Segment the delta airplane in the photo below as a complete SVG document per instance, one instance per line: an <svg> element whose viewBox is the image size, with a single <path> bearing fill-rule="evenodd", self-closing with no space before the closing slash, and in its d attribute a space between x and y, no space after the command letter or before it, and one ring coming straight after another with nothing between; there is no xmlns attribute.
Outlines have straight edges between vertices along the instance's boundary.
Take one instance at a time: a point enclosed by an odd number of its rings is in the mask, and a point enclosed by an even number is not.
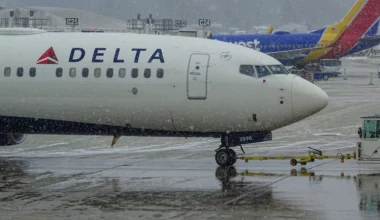
<svg viewBox="0 0 380 220"><path fill-rule="evenodd" d="M318 112L328 105L328 96L323 90L309 82L288 72L281 63L268 55L244 47L217 41L189 37L106 33L102 34L90 33L49 33L35 29L0 29L1 60L0 85L0 141L3 146L21 144L28 134L83 135L106 135L113 136L112 146L122 136L195 137L208 137L221 138L221 144L216 153L216 160L219 165L235 164L236 160L236 152L229 148L244 144L271 140L271 131L294 123Z"/></svg>
<svg viewBox="0 0 380 220"><path fill-rule="evenodd" d="M244 46L267 54L277 59L286 66L296 66L301 67L309 63L315 63L322 59L337 59L361 51L368 49L380 44L380 35L376 35L378 31L380 12L380 0L358 0L344 18L337 24L305 34L292 34L288 32L279 31L272 34L256 34L234 35L213 35L212 39L223 41Z"/></svg>

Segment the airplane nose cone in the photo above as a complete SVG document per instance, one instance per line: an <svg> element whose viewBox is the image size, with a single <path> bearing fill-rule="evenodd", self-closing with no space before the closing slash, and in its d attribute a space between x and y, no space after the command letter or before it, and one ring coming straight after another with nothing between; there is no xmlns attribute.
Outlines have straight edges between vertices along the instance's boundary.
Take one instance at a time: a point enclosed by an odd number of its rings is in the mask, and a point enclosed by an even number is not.
<svg viewBox="0 0 380 220"><path fill-rule="evenodd" d="M307 117L312 115L320 111L325 108L328 104L329 100L328 96L322 89L308 81L303 79L300 77L296 77L293 83L292 90L292 101L293 113L295 120L300 120Z"/></svg>

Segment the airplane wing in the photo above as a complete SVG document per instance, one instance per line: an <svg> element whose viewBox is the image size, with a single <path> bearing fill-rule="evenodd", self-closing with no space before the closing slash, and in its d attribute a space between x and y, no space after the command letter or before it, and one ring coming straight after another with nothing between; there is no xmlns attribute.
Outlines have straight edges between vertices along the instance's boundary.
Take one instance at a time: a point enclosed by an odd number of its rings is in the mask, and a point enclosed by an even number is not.
<svg viewBox="0 0 380 220"><path fill-rule="evenodd" d="M272 52L266 53L276 59L281 60L285 60L308 56L308 55L312 50L316 50L328 48L326 47L320 47L318 48L305 48L292 50L275 52Z"/></svg>
<svg viewBox="0 0 380 220"><path fill-rule="evenodd" d="M375 36L371 36L360 38L359 41L364 42L368 42L379 41L380 43L380 35L373 35Z"/></svg>

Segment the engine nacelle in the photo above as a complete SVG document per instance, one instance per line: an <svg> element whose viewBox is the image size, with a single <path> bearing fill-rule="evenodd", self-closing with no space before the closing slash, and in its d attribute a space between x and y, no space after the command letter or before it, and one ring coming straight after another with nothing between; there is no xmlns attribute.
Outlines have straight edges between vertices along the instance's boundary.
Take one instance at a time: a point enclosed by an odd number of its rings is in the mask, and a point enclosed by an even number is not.
<svg viewBox="0 0 380 220"><path fill-rule="evenodd" d="M0 146L7 146L16 145L20 144L24 142L27 136L26 134L0 134Z"/></svg>

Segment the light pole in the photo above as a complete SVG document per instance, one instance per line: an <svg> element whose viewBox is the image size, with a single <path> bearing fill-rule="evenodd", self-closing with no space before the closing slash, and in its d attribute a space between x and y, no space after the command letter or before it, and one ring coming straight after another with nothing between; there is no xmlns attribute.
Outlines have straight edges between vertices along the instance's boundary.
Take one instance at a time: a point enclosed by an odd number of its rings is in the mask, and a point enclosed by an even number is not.
<svg viewBox="0 0 380 220"><path fill-rule="evenodd" d="M13 19L14 15L14 11L12 9L10 12L10 16L11 28L15 27L14 26L14 22Z"/></svg>

